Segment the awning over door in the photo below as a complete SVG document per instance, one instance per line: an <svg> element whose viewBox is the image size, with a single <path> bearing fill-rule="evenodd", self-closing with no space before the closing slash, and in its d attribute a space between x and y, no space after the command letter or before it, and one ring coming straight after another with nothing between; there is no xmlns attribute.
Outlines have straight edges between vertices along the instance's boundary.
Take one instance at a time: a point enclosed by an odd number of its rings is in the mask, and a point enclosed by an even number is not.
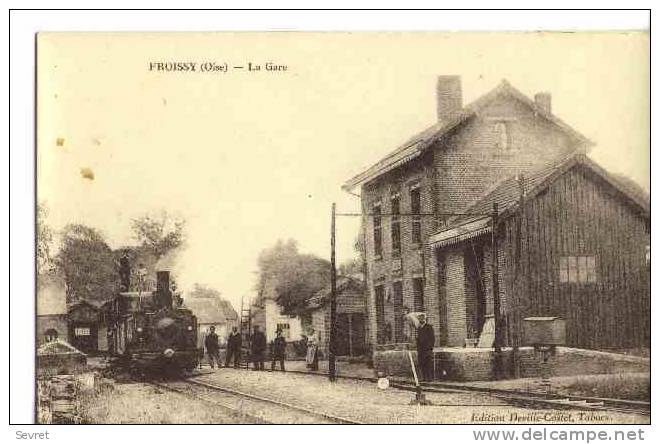
<svg viewBox="0 0 660 444"><path fill-rule="evenodd" d="M454 244L491 232L490 216L475 220L448 229L437 233L431 236L429 239L430 245L436 248Z"/></svg>

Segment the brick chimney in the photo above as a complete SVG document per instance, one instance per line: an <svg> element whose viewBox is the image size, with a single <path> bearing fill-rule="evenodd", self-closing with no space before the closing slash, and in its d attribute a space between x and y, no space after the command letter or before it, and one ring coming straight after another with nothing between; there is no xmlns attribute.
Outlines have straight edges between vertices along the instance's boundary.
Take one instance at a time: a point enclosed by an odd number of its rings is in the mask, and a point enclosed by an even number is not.
<svg viewBox="0 0 660 444"><path fill-rule="evenodd" d="M437 110L438 120L442 120L450 117L460 110L461 110L463 105L462 100L462 89L460 76L454 75L444 75L439 77L438 75L436 92L437 94Z"/></svg>
<svg viewBox="0 0 660 444"><path fill-rule="evenodd" d="M552 99L551 94L547 92L540 92L535 94L534 99L537 106L545 112L549 114L552 112L552 104L551 106Z"/></svg>

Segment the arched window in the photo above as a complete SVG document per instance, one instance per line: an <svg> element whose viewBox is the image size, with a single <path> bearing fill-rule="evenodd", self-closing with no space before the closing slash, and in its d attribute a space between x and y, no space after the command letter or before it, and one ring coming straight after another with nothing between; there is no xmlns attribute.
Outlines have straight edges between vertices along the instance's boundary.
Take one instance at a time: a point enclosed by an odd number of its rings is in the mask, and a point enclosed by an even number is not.
<svg viewBox="0 0 660 444"><path fill-rule="evenodd" d="M45 338L46 342L50 342L54 341L58 339L58 334L57 330L53 328L50 328L45 331Z"/></svg>

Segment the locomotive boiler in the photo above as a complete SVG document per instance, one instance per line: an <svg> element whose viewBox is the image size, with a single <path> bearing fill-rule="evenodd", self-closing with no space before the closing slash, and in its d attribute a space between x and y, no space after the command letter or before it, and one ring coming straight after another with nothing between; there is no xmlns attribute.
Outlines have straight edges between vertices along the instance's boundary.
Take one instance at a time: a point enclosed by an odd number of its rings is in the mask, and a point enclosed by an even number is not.
<svg viewBox="0 0 660 444"><path fill-rule="evenodd" d="M111 304L111 312L112 323L109 336L111 352L132 370L159 375L170 374L186 370L190 371L197 367L201 352L197 347L197 320L190 310L181 306L181 300L170 288L169 271L157 271L156 276L156 291L121 291Z"/></svg>

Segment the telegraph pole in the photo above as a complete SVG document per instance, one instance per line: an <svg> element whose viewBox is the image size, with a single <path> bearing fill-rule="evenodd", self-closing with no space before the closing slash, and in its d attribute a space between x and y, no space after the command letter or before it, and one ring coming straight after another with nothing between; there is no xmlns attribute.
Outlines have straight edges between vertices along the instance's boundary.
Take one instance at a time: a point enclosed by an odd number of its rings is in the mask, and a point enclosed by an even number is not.
<svg viewBox="0 0 660 444"><path fill-rule="evenodd" d="M332 203L331 228L331 288L330 311L330 324L329 347L329 380L333 382L336 380L335 344L336 336L336 270L335 247L335 232L336 210L336 204Z"/></svg>

